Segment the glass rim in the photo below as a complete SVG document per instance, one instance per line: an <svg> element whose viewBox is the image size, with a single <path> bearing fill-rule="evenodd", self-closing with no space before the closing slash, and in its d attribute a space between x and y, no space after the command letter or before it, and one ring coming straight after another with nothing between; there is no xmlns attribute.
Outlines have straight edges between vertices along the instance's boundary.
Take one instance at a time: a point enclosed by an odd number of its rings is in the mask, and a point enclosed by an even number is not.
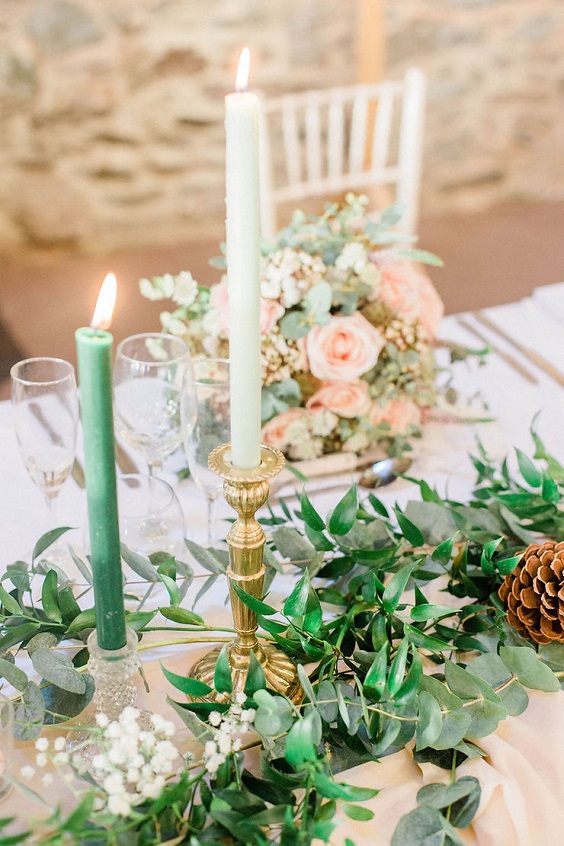
<svg viewBox="0 0 564 846"><path fill-rule="evenodd" d="M221 358L201 356L195 359L192 359L192 371L191 380L194 384L204 386L225 385L229 385L230 364L230 360L225 358ZM216 382L196 377L195 373L197 365L205 362L214 363L223 365L227 365L227 378Z"/></svg>
<svg viewBox="0 0 564 846"><path fill-rule="evenodd" d="M188 346L179 336L168 333L158 332L147 332L145 333L138 333L127 337L120 341L116 349L116 360L119 354L126 361L141 363L148 367L161 366L172 364L186 360L191 360L190 352ZM183 352L173 356L164 360L136 358L123 351L126 344L130 342L149 338L156 339L172 340L177 344L181 344L184 348Z"/></svg>
<svg viewBox="0 0 564 846"><path fill-rule="evenodd" d="M129 473L116 476L116 482L119 487L120 482L127 482L129 480L136 480L140 482L146 482L149 486L153 484L165 490L168 495L167 501L161 505L152 507L155 512L159 513L168 508L175 500L178 501L178 498L171 484L165 479L147 474L143 473ZM135 517L138 515L130 514L125 514L122 516L126 519L129 517ZM118 511L119 509L119 493L118 495ZM130 490L134 490L133 486Z"/></svg>
<svg viewBox="0 0 564 846"><path fill-rule="evenodd" d="M73 365L68 361L64 359L56 357L40 356L35 356L16 362L10 369L10 376L13 381L23 385L27 385L44 386L60 384L71 377L75 380L75 370ZM62 365L67 369L65 375L52 379L27 379L15 374L17 369L25 365L37 362L47 362Z"/></svg>

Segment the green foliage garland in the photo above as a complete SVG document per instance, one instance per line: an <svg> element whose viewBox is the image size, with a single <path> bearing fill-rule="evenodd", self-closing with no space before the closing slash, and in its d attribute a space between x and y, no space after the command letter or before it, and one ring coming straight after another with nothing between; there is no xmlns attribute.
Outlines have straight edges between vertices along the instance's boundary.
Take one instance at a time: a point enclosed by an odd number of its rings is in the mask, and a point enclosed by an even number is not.
<svg viewBox="0 0 564 846"><path fill-rule="evenodd" d="M558 691L564 674L564 645L556 643L538 647L523 640L508 625L496 591L504 576L514 568L525 546L537 537L564 538L564 511L559 504L564 487L564 470L533 431L536 452L533 459L519 451L496 466L479 444L473 461L478 477L469 503L443 498L424 481L416 480L421 498L390 509L373 493L361 499L354 485L324 519L303 490L297 508L281 501L281 513L270 512L262 521L269 535L266 559L271 574L295 569L299 576L281 607L239 592L242 600L257 613L262 633L296 659L306 696L301 707L266 689L264 675L256 661L248 676L243 707L256 709L254 724L260 750L260 773L246 768L244 749L232 753L211 773L198 761L187 762L157 800L141 805L124 820L94 809L93 787L86 784L70 817L55 809L50 819L21 834L10 833L12 820L1 820L0 842L149 844L158 843L306 846L314 839L329 842L338 806L353 820L371 820L373 813L361 803L378 792L337 782L333 775L363 761L377 760L415 740L414 758L450 770L450 784L430 784L419 790L417 807L399 821L391 846L419 846L432 840L450 846L462 843L459 831L471 823L481 796L477 779L457 776L457 767L468 758L481 756L480 739L493 732L506 716L521 714L528 704L527 689ZM0 584L0 675L16 689L17 737L34 740L45 725L79 715L92 696L92 681L84 670L88 656L84 643L93 625L93 609L79 607L75 585L41 557L63 529L39 540L30 565L20 561L8 566ZM194 577L190 565L161 552L146 559L123 548L124 562L135 575L125 590L137 609L128 612L128 623L140 633L170 629L179 641L222 639L230 629L213 628L181 603ZM231 683L227 660L218 661L214 689L225 696L226 703L168 701L192 732L203 741L215 736L209 713L228 711ZM208 574L197 598L226 570L226 552L205 549L187 540L189 552ZM213 689L163 668L167 679L183 694L204 698ZM151 611L142 610L149 593L159 581L165 586L170 604ZM42 683L30 679L17 660L25 652ZM88 562L75 558L88 590L91 578ZM41 603L33 602L32 588L41 580Z"/></svg>

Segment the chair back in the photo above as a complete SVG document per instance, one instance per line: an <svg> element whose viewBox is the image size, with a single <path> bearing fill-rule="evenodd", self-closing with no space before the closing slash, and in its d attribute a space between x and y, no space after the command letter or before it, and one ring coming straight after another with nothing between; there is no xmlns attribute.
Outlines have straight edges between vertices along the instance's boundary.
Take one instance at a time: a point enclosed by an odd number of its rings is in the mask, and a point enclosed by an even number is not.
<svg viewBox="0 0 564 846"><path fill-rule="evenodd" d="M323 195L330 199L348 190L369 192L372 186L383 186L386 190L387 202L403 202L406 211L397 229L413 235L417 226L425 93L425 79L420 69L412 68L407 71L402 80L345 86L283 95L262 100L260 153L261 163L261 228L264 237L273 237L278 225L278 209L281 204Z"/></svg>

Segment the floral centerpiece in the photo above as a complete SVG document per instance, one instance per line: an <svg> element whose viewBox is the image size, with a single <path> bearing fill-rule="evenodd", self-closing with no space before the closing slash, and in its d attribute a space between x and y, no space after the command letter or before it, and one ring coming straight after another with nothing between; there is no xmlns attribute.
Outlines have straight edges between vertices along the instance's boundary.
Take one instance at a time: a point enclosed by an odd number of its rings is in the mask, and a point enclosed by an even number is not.
<svg viewBox="0 0 564 846"><path fill-rule="evenodd" d="M296 210L289 226L280 232L275 241L264 244L261 269L262 397L263 442L278 447L292 460L312 459L334 451L361 452L373 443L382 443L390 452L405 444L406 436L414 435L441 393L437 385L434 343L444 306L430 279L414 263L441 265L441 261L431 253L402 246L409 237L393 228L401 217L401 208L394 204L376 219L366 216L367 197L348 195L343 205L329 204L320 217L309 217ZM228 293L226 276L211 289L198 285L189 272L140 280L141 294L152 300L171 298L177 309L160 314L163 330L184 337L193 353L228 357Z"/></svg>

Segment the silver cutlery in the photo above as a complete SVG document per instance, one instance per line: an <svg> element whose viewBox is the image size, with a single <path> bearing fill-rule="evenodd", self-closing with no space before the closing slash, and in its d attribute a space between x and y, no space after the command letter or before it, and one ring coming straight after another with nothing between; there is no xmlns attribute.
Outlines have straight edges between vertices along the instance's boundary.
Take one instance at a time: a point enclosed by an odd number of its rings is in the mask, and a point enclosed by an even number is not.
<svg viewBox="0 0 564 846"><path fill-rule="evenodd" d="M462 317L457 317L457 322L462 328L471 333L483 343L485 344L497 355L524 378L534 384L538 384L538 380L533 374L511 355L495 346L489 339Z"/></svg>
<svg viewBox="0 0 564 846"><path fill-rule="evenodd" d="M526 358L562 386L564 386L564 374L545 358L534 350L528 347L512 337L481 311L471 312L475 318L483 325L492 331L520 352Z"/></svg>

